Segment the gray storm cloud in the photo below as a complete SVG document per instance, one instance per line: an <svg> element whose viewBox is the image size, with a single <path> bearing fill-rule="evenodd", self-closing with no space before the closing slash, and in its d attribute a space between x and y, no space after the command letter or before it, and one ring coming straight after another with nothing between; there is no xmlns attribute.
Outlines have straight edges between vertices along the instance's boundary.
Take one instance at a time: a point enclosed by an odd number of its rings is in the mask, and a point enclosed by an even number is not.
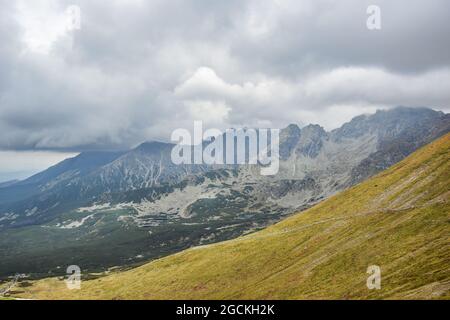
<svg viewBox="0 0 450 320"><path fill-rule="evenodd" d="M239 125L280 127L292 122L321 124L330 130L358 114L399 105L426 106L446 111L450 111L450 43L446 41L450 30L450 3L446 1L376 1L381 8L382 30L371 31L366 28L366 8L371 2L358 0L332 1L318 0L286 1L105 1L10 1L0 0L0 127L0 150L60 150L111 149L126 148L149 139L168 140L172 130L181 127L190 128L194 120L202 120L208 125L222 128ZM74 4L81 8L81 30L67 31L61 19L67 6Z"/></svg>

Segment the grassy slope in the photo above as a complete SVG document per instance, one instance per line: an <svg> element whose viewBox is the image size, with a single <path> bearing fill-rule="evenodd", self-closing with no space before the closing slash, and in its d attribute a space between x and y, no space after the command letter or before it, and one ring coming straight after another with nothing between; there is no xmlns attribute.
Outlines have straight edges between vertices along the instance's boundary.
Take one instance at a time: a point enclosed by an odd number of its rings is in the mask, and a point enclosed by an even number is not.
<svg viewBox="0 0 450 320"><path fill-rule="evenodd" d="M17 295L24 298L91 299L195 299L238 299L367 298L450 298L450 217L450 135L449 133L386 171L363 183L337 195L304 212L300 213L262 231L233 240L207 246L194 248L157 260L138 268L97 279L83 282L81 290L67 290L64 283L56 279L47 279L36 282L31 286L16 289ZM382 272L382 290L368 290L366 286L368 265L380 265Z"/></svg>

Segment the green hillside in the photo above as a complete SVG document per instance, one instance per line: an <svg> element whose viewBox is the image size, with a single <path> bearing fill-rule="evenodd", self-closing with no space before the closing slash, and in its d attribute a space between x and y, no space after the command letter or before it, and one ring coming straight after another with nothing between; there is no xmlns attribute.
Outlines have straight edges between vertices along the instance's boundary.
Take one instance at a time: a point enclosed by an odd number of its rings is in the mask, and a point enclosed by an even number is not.
<svg viewBox="0 0 450 320"><path fill-rule="evenodd" d="M403 161L369 180L262 231L233 240L206 246L193 248L152 262L128 271L118 272L93 280L83 281L81 290L68 290L62 281L54 278L42 280L15 288L15 296L24 298L57 299L312 299L432 298L445 299L450 298L450 134L447 135L416 152ZM366 285L367 269L371 265L381 266L381 290L369 290Z"/></svg>

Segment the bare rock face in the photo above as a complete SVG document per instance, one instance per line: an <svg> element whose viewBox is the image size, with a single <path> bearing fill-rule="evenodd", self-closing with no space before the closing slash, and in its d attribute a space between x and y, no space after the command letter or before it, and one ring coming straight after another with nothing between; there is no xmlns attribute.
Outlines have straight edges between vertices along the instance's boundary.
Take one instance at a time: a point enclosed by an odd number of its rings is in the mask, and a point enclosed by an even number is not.
<svg viewBox="0 0 450 320"><path fill-rule="evenodd" d="M446 133L450 131L450 115L423 108L408 108L400 107L391 111L377 112L372 119L364 120L366 126L379 128L376 132L378 139L377 150L371 154L352 169L351 177L347 185L349 186L357 183L385 169L398 162L422 146L431 142Z"/></svg>
<svg viewBox="0 0 450 320"><path fill-rule="evenodd" d="M286 160L291 154L294 149L297 145L299 141L301 135L301 131L299 127L295 124L290 124L289 126L285 128L280 131L280 148L279 152L281 160Z"/></svg>
<svg viewBox="0 0 450 320"><path fill-rule="evenodd" d="M320 152L324 144L324 141L328 140L328 135L322 127L318 125L309 125L301 129L301 133L300 137L299 142L295 149L296 154L306 156L311 158L315 158Z"/></svg>

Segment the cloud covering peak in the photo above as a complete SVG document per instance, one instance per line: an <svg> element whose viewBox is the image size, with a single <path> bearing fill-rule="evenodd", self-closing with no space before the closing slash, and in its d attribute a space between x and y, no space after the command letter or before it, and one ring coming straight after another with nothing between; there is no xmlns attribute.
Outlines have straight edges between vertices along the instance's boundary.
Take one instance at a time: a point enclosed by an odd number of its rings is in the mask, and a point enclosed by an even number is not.
<svg viewBox="0 0 450 320"><path fill-rule="evenodd" d="M333 2L325 0L227 1L177 0L173 1L65 0L10 1L0 0L0 40L2 44L0 51L0 150L60 150L115 149L126 148L149 139L168 140L172 130L181 127L190 128L194 120L203 120L207 125L223 128L242 125L283 127L289 123L318 123L330 130L356 115L398 105L427 106L450 111L450 46L448 42L450 6L448 1L378 1L382 16L382 30L370 31L366 27L368 1L348 0ZM65 11L70 4L81 8L81 30L66 30Z"/></svg>

